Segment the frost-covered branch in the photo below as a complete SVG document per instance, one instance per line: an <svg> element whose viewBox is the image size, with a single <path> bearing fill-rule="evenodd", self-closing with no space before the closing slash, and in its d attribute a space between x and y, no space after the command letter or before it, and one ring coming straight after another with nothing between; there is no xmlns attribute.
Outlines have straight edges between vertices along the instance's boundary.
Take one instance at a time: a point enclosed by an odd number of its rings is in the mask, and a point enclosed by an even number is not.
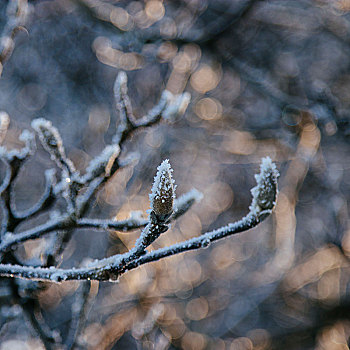
<svg viewBox="0 0 350 350"><path fill-rule="evenodd" d="M203 197L203 194L194 188L187 193L174 200L174 209L173 213L170 218L170 220L175 220L189 210L192 205L196 202L200 202Z"/></svg>
<svg viewBox="0 0 350 350"><path fill-rule="evenodd" d="M111 175L111 171L112 165L119 155L120 153L120 147L116 143L111 145L107 145L98 156L92 159L86 169L86 174L82 178L82 183L90 183L91 181L104 174L107 178Z"/></svg>
<svg viewBox="0 0 350 350"><path fill-rule="evenodd" d="M78 194L75 204L76 206L76 214L79 218L86 212L89 202L99 188L114 174L121 168L126 167L135 160L135 154L130 154L125 160L120 160L119 156L125 140L129 138L134 131L140 128L149 127L159 122L161 118L170 120L179 115L184 113L190 101L190 96L187 92L176 96L165 90L161 96L159 103L150 110L145 116L138 119L133 115L131 103L127 91L127 75L121 71L116 78L114 86L114 93L116 108L119 115L119 123L111 145L107 145L100 155L91 161L86 170L86 174L80 178L80 182L88 186L83 194Z"/></svg>
<svg viewBox="0 0 350 350"><path fill-rule="evenodd" d="M117 77L114 87L114 94L116 106L119 113L120 122L113 140L114 143L121 145L130 135L133 131L139 128L148 127L153 125L160 121L162 117L166 120L172 120L184 113L190 101L190 93L185 93L174 96L170 91L164 90L157 105L156 105L144 116L138 119L133 116L131 104L127 92L127 77L124 72L120 72Z"/></svg>
<svg viewBox="0 0 350 350"><path fill-rule="evenodd" d="M62 216L56 219L53 219L43 224L37 226L31 229L14 234L9 232L5 235L0 245L0 252L4 252L12 248L17 245L30 239L34 239L39 238L49 233L60 230L80 228L91 228L103 230L111 229L125 231L132 230L136 228L142 227L147 224L147 220L141 218L133 215L130 219L118 221L114 220L84 219L74 220L71 216L67 215L68 216Z"/></svg>
<svg viewBox="0 0 350 350"><path fill-rule="evenodd" d="M4 235L3 239L0 244L0 253L5 252L14 246L22 242L24 242L30 239L34 239L42 237L45 234L55 231L69 228L72 223L70 216L63 216L59 218L51 220L43 224L28 230L15 234L8 232Z"/></svg>
<svg viewBox="0 0 350 350"><path fill-rule="evenodd" d="M9 230L11 231L21 220L16 219L11 204L12 200L13 184L18 175L20 170L23 165L35 151L34 137L33 133L29 132L28 130L24 130L19 138L26 145L20 149L8 150L3 146L0 147L0 158L6 167L5 177L0 187L1 206L2 208L3 216L1 224L1 237Z"/></svg>
<svg viewBox="0 0 350 350"><path fill-rule="evenodd" d="M131 127L132 129L135 125L135 118L133 114L132 109L131 103L128 95L127 82L127 76L125 72L121 71L118 75L115 82L114 87L114 95L116 106L117 111L118 109L120 119L120 123L119 127L126 128Z"/></svg>
<svg viewBox="0 0 350 350"><path fill-rule="evenodd" d="M114 230L127 232L126 231L132 230L143 227L147 224L148 220L143 218L141 212L131 212L130 218L123 220L112 220L94 219L84 218L77 221L76 226L78 228L91 228L101 230Z"/></svg>
<svg viewBox="0 0 350 350"><path fill-rule="evenodd" d="M150 252L146 250L147 246L153 242L160 234L168 229L167 221L159 220L154 211L154 200L158 193L160 200L170 201L171 190L168 191L170 183L173 184L171 177L164 174L171 173L169 163L163 162L159 168L150 198L153 207L150 214L149 221L136 243L134 248L124 254L115 255L105 259L95 261L87 267L76 269L36 268L5 264L0 265L0 275L58 282L65 280L82 280L86 279L103 280L115 280L122 274L141 265L170 256L188 251L207 247L210 243L237 233L251 229L264 220L272 211L276 203L278 170L269 157L263 159L260 168L260 173L255 176L257 185L251 190L253 197L249 213L240 220L215 230L203 234L198 237ZM199 195L196 191L191 191L181 200L182 210ZM158 227L154 226L158 222Z"/></svg>

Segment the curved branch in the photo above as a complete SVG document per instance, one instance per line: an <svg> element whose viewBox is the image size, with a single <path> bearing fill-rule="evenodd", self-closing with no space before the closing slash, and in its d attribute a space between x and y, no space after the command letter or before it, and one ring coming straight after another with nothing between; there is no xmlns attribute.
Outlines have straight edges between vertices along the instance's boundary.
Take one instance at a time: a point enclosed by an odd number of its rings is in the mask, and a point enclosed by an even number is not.
<svg viewBox="0 0 350 350"><path fill-rule="evenodd" d="M44 192L42 196L39 200L33 207L21 212L16 211L12 198L11 199L11 205L13 216L17 219L27 219L33 216L43 209L47 207L54 201L55 197L54 193L55 177L55 169L49 169L45 171L45 175L46 183Z"/></svg>
<svg viewBox="0 0 350 350"><path fill-rule="evenodd" d="M25 1L10 1L7 7L8 19L6 24L1 35L2 41L0 51L0 77L2 72L2 68L5 63L11 56L15 46L14 42L15 38L20 31L28 32L24 27L27 17L29 13L28 7L27 0Z"/></svg>

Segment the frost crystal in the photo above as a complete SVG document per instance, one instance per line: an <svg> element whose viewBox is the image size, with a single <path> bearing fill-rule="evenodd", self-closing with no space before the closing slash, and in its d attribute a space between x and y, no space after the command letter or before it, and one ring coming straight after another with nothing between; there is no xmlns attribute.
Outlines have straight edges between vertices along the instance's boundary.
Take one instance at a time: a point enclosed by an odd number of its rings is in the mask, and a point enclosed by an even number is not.
<svg viewBox="0 0 350 350"><path fill-rule="evenodd" d="M159 165L157 169L157 173L155 177L150 196L151 208L157 217L161 221L165 221L171 214L173 210L173 204L175 197L175 190L174 181L172 178L171 173L174 171L171 167L168 158Z"/></svg>
<svg viewBox="0 0 350 350"><path fill-rule="evenodd" d="M257 186L251 189L251 191L253 198L250 208L251 213L258 216L271 213L271 212L275 205L276 197L278 189L277 188L277 179L279 175L276 166L269 157L265 157L267 158L263 158L260 167L260 173L255 175L255 178L257 182Z"/></svg>

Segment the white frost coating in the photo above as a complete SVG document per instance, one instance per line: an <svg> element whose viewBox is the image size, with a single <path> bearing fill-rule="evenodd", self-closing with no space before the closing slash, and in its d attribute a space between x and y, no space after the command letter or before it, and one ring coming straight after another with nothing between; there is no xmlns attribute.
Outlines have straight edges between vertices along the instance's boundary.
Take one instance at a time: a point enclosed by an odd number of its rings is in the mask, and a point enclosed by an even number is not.
<svg viewBox="0 0 350 350"><path fill-rule="evenodd" d="M169 162L169 159L165 159L157 168L157 173L154 179L154 182L152 188L152 194L151 192L150 197L151 203L153 198L160 195L160 191L164 186L167 191L173 186L173 185L175 181L172 179L171 175L173 171ZM175 198L175 193L173 193L173 198Z"/></svg>
<svg viewBox="0 0 350 350"><path fill-rule="evenodd" d="M164 92L168 93L165 95L167 99L167 105L165 109L162 114L163 118L167 120L172 121L178 116L184 114L187 108L191 98L191 95L187 92L178 95L174 95L169 92L165 90Z"/></svg>
<svg viewBox="0 0 350 350"><path fill-rule="evenodd" d="M51 276L50 280L54 282L62 282L60 281L67 279L63 277L65 276L60 275L62 274L58 272L54 273Z"/></svg>
<svg viewBox="0 0 350 350"><path fill-rule="evenodd" d="M194 188L193 189L178 198L174 201L174 211L181 210L182 208L186 208L190 202L194 201L198 203L204 198L203 193Z"/></svg>
<svg viewBox="0 0 350 350"><path fill-rule="evenodd" d="M176 204L179 208L180 206L181 208L182 204L192 200L196 201L197 203L201 201L204 198L203 193L194 188L188 192L178 198L177 197Z"/></svg>
<svg viewBox="0 0 350 350"><path fill-rule="evenodd" d="M122 94L126 94L127 92L127 75L124 71L120 71L118 74L114 84L113 90L115 98L117 101L117 103L120 103L121 92Z"/></svg>
<svg viewBox="0 0 350 350"><path fill-rule="evenodd" d="M33 154L35 150L34 135L34 134L27 130L24 130L19 137L19 140L25 143L25 147L18 149L6 150L8 149L4 146L0 146L0 158L4 158L8 160L8 161L12 161L15 158L23 160L27 158L28 156Z"/></svg>
<svg viewBox="0 0 350 350"><path fill-rule="evenodd" d="M249 208L251 213L254 215L259 215L263 212L270 213L274 207L277 193L277 178L279 177L279 173L275 165L269 157L266 157L262 159L260 167L260 173L255 175L255 177L257 184L251 191L253 197L252 202Z"/></svg>
<svg viewBox="0 0 350 350"><path fill-rule="evenodd" d="M129 215L129 219L134 221L136 222L140 222L138 221L142 222L146 219L143 218L143 212L139 210L135 210L137 211L131 211Z"/></svg>
<svg viewBox="0 0 350 350"><path fill-rule="evenodd" d="M56 221L63 217L62 213L58 210L51 210L49 213L50 221Z"/></svg>
<svg viewBox="0 0 350 350"><path fill-rule="evenodd" d="M161 95L160 101L161 101L167 104L167 105L171 104L171 103L174 99L174 95L168 90L164 90Z"/></svg>
<svg viewBox="0 0 350 350"><path fill-rule="evenodd" d="M172 93L166 90L164 90L161 95L159 102L143 117L142 117L140 121L146 121L144 122L151 120L155 117L164 112L164 111L167 107L168 104L173 97Z"/></svg>
<svg viewBox="0 0 350 350"><path fill-rule="evenodd" d="M40 138L47 135L43 135L44 132L49 133L56 139L57 143L61 143L62 141L57 129L52 125L51 121L47 120L43 118L37 118L32 121L31 125L34 130L38 133Z"/></svg>
<svg viewBox="0 0 350 350"><path fill-rule="evenodd" d="M57 129L52 125L51 121L47 120L43 118L39 118L33 120L31 124L32 128L36 131L43 146L45 150L49 152L53 158L60 159L65 158L65 154L61 137Z"/></svg>
<svg viewBox="0 0 350 350"><path fill-rule="evenodd" d="M4 158L6 156L7 152L7 151L6 147L2 146L0 146L0 157Z"/></svg>
<svg viewBox="0 0 350 350"><path fill-rule="evenodd" d="M34 134L28 130L23 130L20 136L19 135L19 140L25 143L26 145L31 144L31 143L34 139Z"/></svg>
<svg viewBox="0 0 350 350"><path fill-rule="evenodd" d="M161 215L165 215L171 212L173 205L173 201L175 198L175 190L174 181L171 175L173 171L171 167L168 158L159 165L157 169L157 173L155 177L150 196L151 208L156 214Z"/></svg>
<svg viewBox="0 0 350 350"><path fill-rule="evenodd" d="M116 86L125 86L127 83L127 75L124 71L120 71L118 74L116 81Z"/></svg>
<svg viewBox="0 0 350 350"><path fill-rule="evenodd" d="M39 131L41 127L49 128L52 127L52 123L49 121L43 118L36 118L38 119L34 119L31 124L32 128L37 131L38 129Z"/></svg>
<svg viewBox="0 0 350 350"><path fill-rule="evenodd" d="M86 174L90 177L94 178L92 177L98 176L103 172L105 171L107 166L109 162L114 160L120 153L120 149L119 145L115 144L112 145L109 145L105 147L103 151L98 156L91 160L89 164L86 169Z"/></svg>
<svg viewBox="0 0 350 350"><path fill-rule="evenodd" d="M179 253L195 249L207 247L210 243L233 234L247 230L255 226L263 220L272 210L276 200L278 171L270 158L263 158L260 168L260 173L256 175L257 186L252 190L253 198L249 213L239 221L209 232L205 233L198 237L150 252L144 249L159 236L146 237L147 233L161 233L156 231L163 227L162 221L148 224L138 240L139 244L126 253L114 256L90 263L88 267L75 269L36 268L30 266L4 265L0 264L0 276L20 277L35 280L50 280L54 282L59 282L69 279L102 279L108 277L113 280L120 274L146 263ZM172 170L167 159L159 167L152 190L153 202L159 195L160 203L167 193L173 201L173 181L171 177ZM52 221L33 229L12 236L9 232L5 237L5 247L10 247L7 241L15 239L19 242L26 239L37 238L39 233L49 232L54 228L59 228L69 217L64 217L57 221ZM185 206L190 201L201 197L197 190L192 190L179 200ZM146 238L144 242L139 239ZM101 275L101 271L107 273Z"/></svg>
<svg viewBox="0 0 350 350"><path fill-rule="evenodd" d="M22 149L22 153L31 154L33 154L36 148L35 143L35 137L34 133L33 133L28 130L23 130L19 137L19 140L25 143L25 147Z"/></svg>
<svg viewBox="0 0 350 350"><path fill-rule="evenodd" d="M45 178L47 181L51 181L52 178L53 180L56 173L56 170L54 169L46 169L44 173L45 177Z"/></svg>

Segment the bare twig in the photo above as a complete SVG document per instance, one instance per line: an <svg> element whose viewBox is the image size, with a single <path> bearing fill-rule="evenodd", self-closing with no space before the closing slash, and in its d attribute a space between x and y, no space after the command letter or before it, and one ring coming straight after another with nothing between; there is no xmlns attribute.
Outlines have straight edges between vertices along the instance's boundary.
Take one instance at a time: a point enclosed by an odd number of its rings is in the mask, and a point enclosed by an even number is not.
<svg viewBox="0 0 350 350"><path fill-rule="evenodd" d="M58 340L58 335L50 330L45 322L43 322L43 317L40 310L38 303L32 299L28 299L21 305L26 314L34 330L36 331L44 345L46 349L53 349Z"/></svg>
<svg viewBox="0 0 350 350"><path fill-rule="evenodd" d="M64 216L57 219L52 220L45 223L36 227L22 232L17 234L13 234L8 232L4 237L3 241L0 244L0 252L5 252L14 246L29 239L33 239L38 238L47 233L54 232L52 231L65 229L70 227L72 221L70 216Z"/></svg>
<svg viewBox="0 0 350 350"><path fill-rule="evenodd" d="M55 185L55 169L49 169L45 171L45 175L46 183L45 190L42 196L39 200L34 206L27 210L22 212L18 212L15 208L14 201L13 197L10 198L10 203L14 217L18 219L26 220L27 219L48 208L54 202L55 198L53 190Z"/></svg>
<svg viewBox="0 0 350 350"><path fill-rule="evenodd" d="M76 299L72 307L72 317L71 321L68 335L65 342L65 349L67 350L74 349L76 343L76 339L87 317L87 315L90 310L94 294L91 293L92 283L87 281L83 281L80 290L77 294Z"/></svg>

